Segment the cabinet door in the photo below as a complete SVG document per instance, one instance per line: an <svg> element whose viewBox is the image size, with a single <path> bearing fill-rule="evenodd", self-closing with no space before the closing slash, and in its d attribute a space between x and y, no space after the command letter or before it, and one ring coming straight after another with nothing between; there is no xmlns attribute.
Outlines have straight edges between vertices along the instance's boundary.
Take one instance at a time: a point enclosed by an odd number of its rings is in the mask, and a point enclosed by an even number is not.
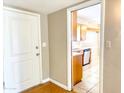
<svg viewBox="0 0 124 93"><path fill-rule="evenodd" d="M82 72L83 74L82 69L82 55L76 55L78 56L73 56L72 67L72 79L73 85L74 85L81 81L82 77Z"/></svg>

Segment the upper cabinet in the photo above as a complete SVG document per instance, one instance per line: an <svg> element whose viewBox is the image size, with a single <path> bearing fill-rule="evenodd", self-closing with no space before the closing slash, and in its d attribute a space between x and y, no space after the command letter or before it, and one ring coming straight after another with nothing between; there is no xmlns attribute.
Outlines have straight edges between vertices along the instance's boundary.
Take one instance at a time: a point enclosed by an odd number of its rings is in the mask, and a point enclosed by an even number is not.
<svg viewBox="0 0 124 93"><path fill-rule="evenodd" d="M86 33L89 32L97 32L97 34L100 30L100 26L98 25L89 25L83 24L79 24L77 21L78 17L77 19L77 11L73 11L72 14L72 41L82 41L86 40Z"/></svg>
<svg viewBox="0 0 124 93"><path fill-rule="evenodd" d="M86 35L87 27L85 25L81 25L80 23L79 27L80 25L80 41L82 41L86 40Z"/></svg>
<svg viewBox="0 0 124 93"><path fill-rule="evenodd" d="M77 41L77 11L73 11L72 14L72 39L73 41Z"/></svg>

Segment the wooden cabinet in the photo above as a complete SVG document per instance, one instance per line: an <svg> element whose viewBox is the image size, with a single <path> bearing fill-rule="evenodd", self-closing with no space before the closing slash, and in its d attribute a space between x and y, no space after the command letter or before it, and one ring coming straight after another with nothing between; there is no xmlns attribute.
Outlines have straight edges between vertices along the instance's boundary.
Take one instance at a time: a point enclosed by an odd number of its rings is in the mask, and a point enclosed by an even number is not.
<svg viewBox="0 0 124 93"><path fill-rule="evenodd" d="M77 55L73 56L72 61L72 81L73 85L74 85L80 82L82 78L83 71L82 66L82 53L81 55Z"/></svg>
<svg viewBox="0 0 124 93"><path fill-rule="evenodd" d="M86 40L86 35L87 27L85 25L81 25L80 23L80 41L82 41Z"/></svg>
<svg viewBox="0 0 124 93"><path fill-rule="evenodd" d="M72 14L72 39L73 41L77 41L77 11L73 11Z"/></svg>
<svg viewBox="0 0 124 93"><path fill-rule="evenodd" d="M89 32L87 31L92 32L97 32L97 34L100 30L100 26L99 25L97 26L98 25L94 26L90 26L89 24L89 26L85 24L79 24L77 21L78 17L77 19L77 11L73 11L72 14L72 23L71 21L72 25L72 41L82 41L86 40L86 32Z"/></svg>
<svg viewBox="0 0 124 93"><path fill-rule="evenodd" d="M72 41L80 41L85 40L86 36L86 27L81 25L82 24L78 24L77 21L77 11L73 11L72 14Z"/></svg>

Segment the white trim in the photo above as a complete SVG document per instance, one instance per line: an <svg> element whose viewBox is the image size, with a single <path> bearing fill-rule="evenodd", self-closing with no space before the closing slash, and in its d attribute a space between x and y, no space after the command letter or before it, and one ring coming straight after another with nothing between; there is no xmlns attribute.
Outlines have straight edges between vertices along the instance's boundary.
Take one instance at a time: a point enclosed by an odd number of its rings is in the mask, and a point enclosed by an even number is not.
<svg viewBox="0 0 124 93"><path fill-rule="evenodd" d="M0 92L3 93L3 73L4 75L3 70L3 65L4 67L3 62L3 54L4 56L3 51L4 47L3 46L3 42L4 44L3 39L3 32L4 34L3 27L3 0L0 0L0 76L1 74L0 81Z"/></svg>
<svg viewBox="0 0 124 93"><path fill-rule="evenodd" d="M40 74L40 83L42 81L43 77L43 72L42 67L43 69L42 65L43 67L42 62L42 44L41 46L42 41L41 34L42 36L41 31L41 26L40 19L40 15L37 14L36 16L38 17L38 22L39 20L38 25L39 26L38 29L39 27L38 31L39 29L38 33L39 37L38 35L39 48L39 54L40 52L39 60L40 64L39 62L40 66L39 64L40 68L40 72L39 70Z"/></svg>
<svg viewBox="0 0 124 93"><path fill-rule="evenodd" d="M89 6L95 5L96 4L101 3L101 0L88 0L90 1L85 1L80 4L77 5L73 7L67 9L67 11L72 11L77 10L88 7Z"/></svg>
<svg viewBox="0 0 124 93"><path fill-rule="evenodd" d="M42 81L41 83L43 84L48 82L52 82L53 83L66 90L68 90L67 86L63 84L58 81L51 78L47 78L43 80Z"/></svg>
<svg viewBox="0 0 124 93"><path fill-rule="evenodd" d="M123 74L124 68L124 0L121 0L121 93L124 93L124 72Z"/></svg>
<svg viewBox="0 0 124 93"><path fill-rule="evenodd" d="M100 84L99 87L100 85L99 92L102 93L103 93L103 70L104 56L104 32L105 18L105 0L102 0L101 7L101 21L100 34L100 54L99 59L100 63L99 68L100 69L99 74Z"/></svg>
<svg viewBox="0 0 124 93"><path fill-rule="evenodd" d="M40 83L46 83L50 81L50 78L47 78L41 81L43 82Z"/></svg>
<svg viewBox="0 0 124 93"><path fill-rule="evenodd" d="M27 11L19 9L11 8L13 7L3 6L4 11L5 10L17 12L30 15L39 16L39 14L37 13Z"/></svg>
<svg viewBox="0 0 124 93"><path fill-rule="evenodd" d="M50 81L53 83L66 90L68 90L67 86L61 83L60 82L50 78Z"/></svg>
<svg viewBox="0 0 124 93"><path fill-rule="evenodd" d="M88 0L90 1L86 1L81 4L75 6L67 9L67 80L68 78L67 83L67 88L69 91L72 90L72 86L71 77L72 76L71 69L71 12L75 10L76 10L90 6L100 3L101 3L101 0ZM101 25L100 40L100 80L103 80L103 61L104 47L104 17L103 19L104 15L104 10L105 6L104 8L105 5L104 0L102 2L102 10L101 8L102 12L102 16L101 20L102 18ZM100 84L100 93L104 92L103 91L103 84Z"/></svg>
<svg viewBox="0 0 124 93"><path fill-rule="evenodd" d="M71 69L71 62L70 64L71 60L71 54L72 56L71 51L71 26L70 28L71 20L71 11L67 10L67 77L68 81L67 79L68 83L67 81L68 91L71 91L72 89L71 82L72 84L71 79L72 74L71 71L72 67Z"/></svg>
<svg viewBox="0 0 124 93"><path fill-rule="evenodd" d="M66 90L68 90L67 86L63 84L58 81L51 78L47 78L41 81L43 82L40 83L44 84L43 83L51 82Z"/></svg>

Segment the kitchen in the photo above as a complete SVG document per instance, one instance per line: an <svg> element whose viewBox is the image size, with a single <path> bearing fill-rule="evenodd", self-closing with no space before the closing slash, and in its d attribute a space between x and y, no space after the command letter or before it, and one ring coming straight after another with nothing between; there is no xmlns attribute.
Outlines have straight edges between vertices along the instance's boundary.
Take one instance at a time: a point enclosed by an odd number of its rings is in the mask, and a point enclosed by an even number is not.
<svg viewBox="0 0 124 93"><path fill-rule="evenodd" d="M99 59L100 35L100 4L96 4L98 5L91 6L80 10L74 11L72 13L72 83L73 89L82 93L84 92L89 93L94 89L96 92L93 93L99 93Z"/></svg>

